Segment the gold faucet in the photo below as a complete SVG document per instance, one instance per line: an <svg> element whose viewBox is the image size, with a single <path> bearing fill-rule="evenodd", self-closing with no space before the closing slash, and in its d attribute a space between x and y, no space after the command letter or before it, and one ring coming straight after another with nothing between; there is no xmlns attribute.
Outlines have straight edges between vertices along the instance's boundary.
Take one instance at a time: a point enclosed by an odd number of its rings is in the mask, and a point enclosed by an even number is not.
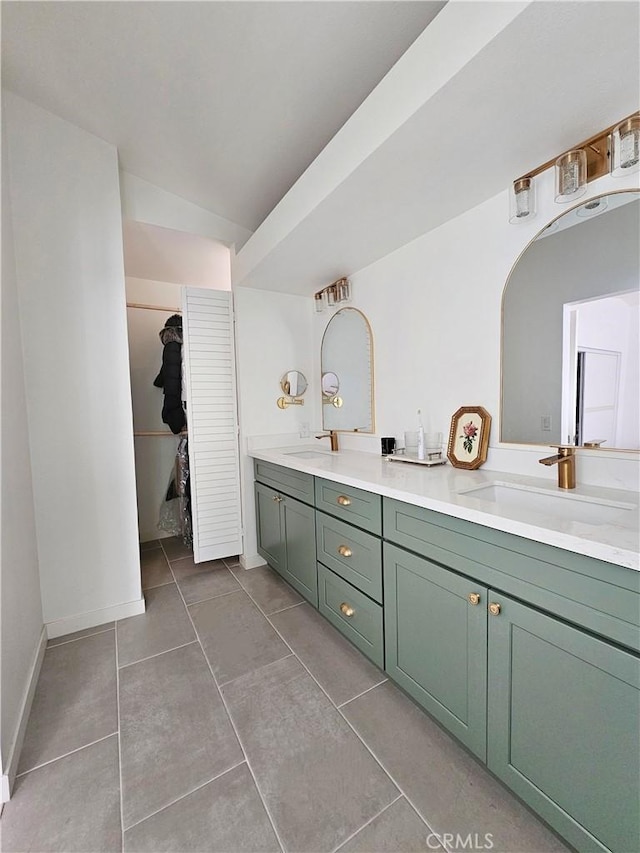
<svg viewBox="0 0 640 853"><path fill-rule="evenodd" d="M339 449L338 440L338 435L337 431L333 430L329 430L329 432L324 434L315 436L316 439L329 438L330 440L331 451L336 453Z"/></svg>
<svg viewBox="0 0 640 853"><path fill-rule="evenodd" d="M549 466L556 464L558 465L558 487L562 489L572 489L576 487L575 450L575 446L557 446L558 454L540 459L539 463Z"/></svg>

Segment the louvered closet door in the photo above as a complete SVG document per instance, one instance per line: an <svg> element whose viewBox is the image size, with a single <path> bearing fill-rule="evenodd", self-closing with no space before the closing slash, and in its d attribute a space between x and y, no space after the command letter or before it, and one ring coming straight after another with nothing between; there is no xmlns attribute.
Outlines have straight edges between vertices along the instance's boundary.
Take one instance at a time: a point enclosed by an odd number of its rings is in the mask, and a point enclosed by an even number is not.
<svg viewBox="0 0 640 853"><path fill-rule="evenodd" d="M239 461L232 306L230 292L187 288L183 288L183 313L185 377L189 440L189 459L191 475L191 497L195 563L239 554L242 550L242 538Z"/></svg>

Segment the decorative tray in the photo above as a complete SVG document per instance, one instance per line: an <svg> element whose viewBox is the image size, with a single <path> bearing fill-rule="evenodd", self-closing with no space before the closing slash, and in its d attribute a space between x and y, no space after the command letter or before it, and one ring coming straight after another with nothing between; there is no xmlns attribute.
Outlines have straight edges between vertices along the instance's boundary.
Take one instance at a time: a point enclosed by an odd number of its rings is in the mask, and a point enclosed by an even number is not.
<svg viewBox="0 0 640 853"><path fill-rule="evenodd" d="M439 454L434 458L429 458L422 460L416 456L403 454L398 455L390 454L386 458L390 461L402 462L416 464L431 467L446 464L447 458Z"/></svg>

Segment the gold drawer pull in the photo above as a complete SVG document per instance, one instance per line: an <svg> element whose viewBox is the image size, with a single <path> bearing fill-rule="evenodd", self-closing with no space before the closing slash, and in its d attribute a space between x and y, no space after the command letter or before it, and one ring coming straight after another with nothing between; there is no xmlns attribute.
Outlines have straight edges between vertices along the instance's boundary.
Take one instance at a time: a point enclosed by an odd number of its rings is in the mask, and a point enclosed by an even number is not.
<svg viewBox="0 0 640 853"><path fill-rule="evenodd" d="M468 597L468 601L474 606L479 604L480 600L480 594L476 593L469 593Z"/></svg>
<svg viewBox="0 0 640 853"><path fill-rule="evenodd" d="M498 603L491 603L488 608L490 613L495 616L499 615L501 611L501 605Z"/></svg>
<svg viewBox="0 0 640 853"><path fill-rule="evenodd" d="M343 495L339 495L337 499L337 503L342 506L346 507L350 505L352 500L348 497Z"/></svg>
<svg viewBox="0 0 640 853"><path fill-rule="evenodd" d="M353 616L355 612L355 609L347 603L343 602L340 606L340 611L348 618Z"/></svg>
<svg viewBox="0 0 640 853"><path fill-rule="evenodd" d="M348 546L344 545L340 545L337 550L339 555L343 556L343 557L347 558L352 556L352 551Z"/></svg>

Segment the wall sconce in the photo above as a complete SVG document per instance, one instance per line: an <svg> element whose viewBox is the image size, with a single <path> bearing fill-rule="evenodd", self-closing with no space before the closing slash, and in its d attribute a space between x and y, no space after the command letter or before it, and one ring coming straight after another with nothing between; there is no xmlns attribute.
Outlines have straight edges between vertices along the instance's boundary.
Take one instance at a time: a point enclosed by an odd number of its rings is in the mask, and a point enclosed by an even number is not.
<svg viewBox="0 0 640 853"><path fill-rule="evenodd" d="M558 157L543 164L515 181L510 194L509 222L516 223L527 221L535 216L534 177L555 165L556 180L555 201L560 204L570 202L585 194L588 183L608 173L615 177L625 175L640 169L640 113L635 113L575 146ZM582 215L593 215L596 211L589 211Z"/></svg>
<svg viewBox="0 0 640 853"><path fill-rule="evenodd" d="M514 183L510 197L510 212L509 221L514 224L522 222L535 217L535 190L533 179L529 177L525 177L520 179Z"/></svg>
<svg viewBox="0 0 640 853"><path fill-rule="evenodd" d="M322 313L327 308L334 308L337 304L351 301L351 282L345 277L337 280L320 291L314 294L314 305L316 313Z"/></svg>

